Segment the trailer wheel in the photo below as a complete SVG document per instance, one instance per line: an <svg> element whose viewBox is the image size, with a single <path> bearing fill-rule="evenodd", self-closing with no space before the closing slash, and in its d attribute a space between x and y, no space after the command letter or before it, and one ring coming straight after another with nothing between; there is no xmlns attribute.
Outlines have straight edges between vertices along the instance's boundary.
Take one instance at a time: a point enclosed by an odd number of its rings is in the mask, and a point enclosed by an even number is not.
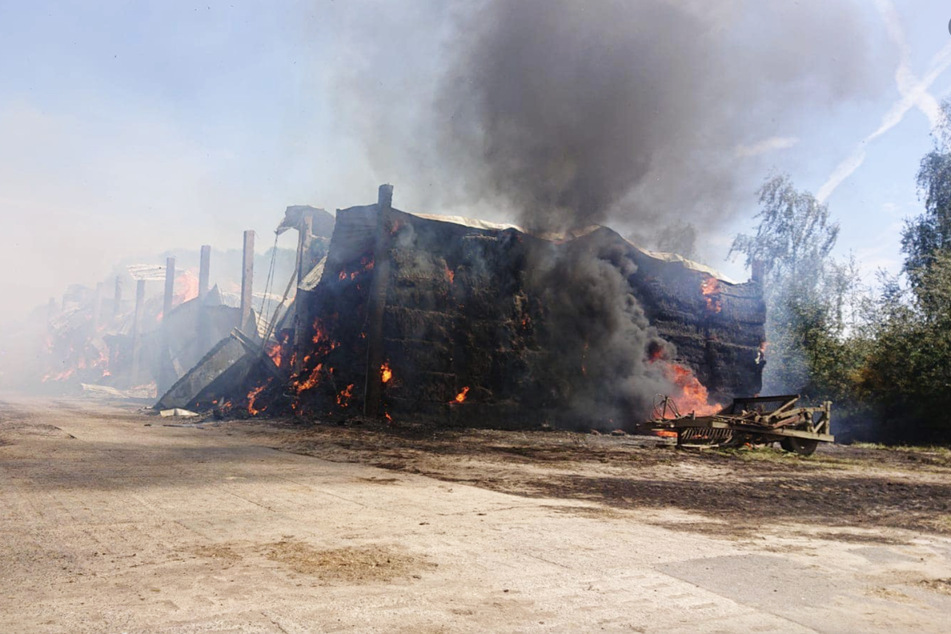
<svg viewBox="0 0 951 634"><path fill-rule="evenodd" d="M818 440L798 438L796 437L786 437L781 440L780 444L783 449L788 452L795 453L802 456L811 456L815 451L819 443Z"/></svg>

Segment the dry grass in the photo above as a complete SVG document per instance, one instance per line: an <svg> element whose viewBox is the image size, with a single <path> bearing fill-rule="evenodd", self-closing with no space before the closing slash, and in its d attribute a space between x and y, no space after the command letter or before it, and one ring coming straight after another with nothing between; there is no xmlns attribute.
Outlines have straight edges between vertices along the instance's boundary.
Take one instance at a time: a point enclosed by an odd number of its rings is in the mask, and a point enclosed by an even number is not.
<svg viewBox="0 0 951 634"><path fill-rule="evenodd" d="M749 533L765 525L787 522L819 523L830 528L900 528L951 535L951 451L943 448L898 449L872 445L842 446L823 445L808 459L773 448L692 451L679 451L657 439L629 436L596 435L561 431L508 431L477 429L444 429L415 425L387 425L364 420L344 425L313 425L305 428L296 422L277 420L228 424L230 429L261 436L264 442L275 448L334 461L357 462L406 473L414 473L516 495L586 502L585 507L566 512L596 514L592 507L621 511L660 509L677 509L730 523L724 531ZM718 524L681 527L685 530L717 532Z"/></svg>
<svg viewBox="0 0 951 634"><path fill-rule="evenodd" d="M278 541L260 544L233 542L204 546L194 549L194 554L207 559L212 559L227 569L236 564L253 562L260 558L277 563L298 574L313 576L327 583L360 584L391 581L398 578L419 577L417 573L436 566L423 558L394 547L382 545L371 545L324 549L319 549L303 541L287 537Z"/></svg>
<svg viewBox="0 0 951 634"><path fill-rule="evenodd" d="M347 547L323 550L315 548L304 542L293 540L282 540L261 547L264 556L269 560L284 564L297 573L317 576L323 580L356 584L383 581L390 581L397 578L409 577L412 573L429 566L423 559L391 547L374 545L358 547Z"/></svg>
<svg viewBox="0 0 951 634"><path fill-rule="evenodd" d="M951 578L942 578L938 579L934 579L924 580L919 583L922 587L944 594L951 595Z"/></svg>

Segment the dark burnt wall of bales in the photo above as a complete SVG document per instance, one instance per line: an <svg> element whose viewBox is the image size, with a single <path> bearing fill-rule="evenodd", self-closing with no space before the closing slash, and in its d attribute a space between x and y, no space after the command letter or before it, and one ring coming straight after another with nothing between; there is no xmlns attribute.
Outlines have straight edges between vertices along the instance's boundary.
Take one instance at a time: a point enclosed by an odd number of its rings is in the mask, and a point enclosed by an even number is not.
<svg viewBox="0 0 951 634"><path fill-rule="evenodd" d="M656 259L636 249L632 249L631 256L639 268L629 281L645 312L660 336L676 346L678 362L691 368L701 383L708 389L712 401L723 403L736 396L751 396L760 392L763 359L759 349L765 340L765 305L760 284L755 282L733 284L712 278L709 274L691 269L681 262Z"/></svg>
<svg viewBox="0 0 951 634"><path fill-rule="evenodd" d="M761 371L758 355L766 312L758 285L717 283L714 294L703 294L704 282L714 279L681 263L658 260L638 250L608 229L559 245L508 229L475 227L418 217L394 210L386 211L387 231L379 232L377 205L339 210L323 277L315 290L302 297L313 319L302 346L303 370L291 380L291 390L297 412L313 416L362 413L367 381L381 381L381 368L368 368L368 304L384 300L380 345L383 361L392 371L392 378L382 386L380 410L372 413L406 419L429 418L449 424L512 426L544 422L563 423L571 404L580 400L596 403L610 368L597 367L602 360L588 356L583 319L575 336L566 339L564 328L553 328L543 298L552 296L533 273L540 258L562 258L571 266L572 258L600 257L607 263L627 258L636 265L626 278L652 331L676 346L676 361L690 368L716 401L759 392ZM382 289L371 301L371 284ZM376 267L375 257L387 263ZM465 402L455 401L465 391Z"/></svg>
<svg viewBox="0 0 951 634"><path fill-rule="evenodd" d="M298 414L319 416L335 413L360 413L362 407L366 376L366 330L367 300L373 276L375 233L378 214L375 205L338 210L334 232L321 281L312 292L303 292L299 300L307 305L308 322L303 329L303 336L296 353L301 356L299 373L292 377L289 387L294 409Z"/></svg>
<svg viewBox="0 0 951 634"><path fill-rule="evenodd" d="M384 357L393 371L393 379L383 387L383 408L390 415L431 415L452 423L505 424L531 401L528 395L538 392L533 382L531 357L539 353L530 328L530 304L520 281L525 259L525 235L511 230L483 229L419 218L393 211L396 228L390 252L391 274L387 289L383 342ZM455 398L465 390L465 402L460 404Z"/></svg>

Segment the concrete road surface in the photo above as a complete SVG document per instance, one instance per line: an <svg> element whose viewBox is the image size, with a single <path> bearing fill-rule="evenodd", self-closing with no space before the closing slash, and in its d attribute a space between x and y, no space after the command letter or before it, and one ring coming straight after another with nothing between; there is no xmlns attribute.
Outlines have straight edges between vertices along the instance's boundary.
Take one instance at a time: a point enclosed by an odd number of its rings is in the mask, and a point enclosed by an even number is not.
<svg viewBox="0 0 951 634"><path fill-rule="evenodd" d="M636 512L618 513L573 501L518 497L408 474L284 453L260 446L254 436L212 428L169 427L130 406L75 401L0 401L0 632L170 632L479 631L796 632L949 631L951 614L951 551L951 540L928 534L856 534L840 541L803 535L823 527L778 528L757 539L712 537L698 530L671 530L643 520ZM670 510L669 524L695 525L703 519Z"/></svg>

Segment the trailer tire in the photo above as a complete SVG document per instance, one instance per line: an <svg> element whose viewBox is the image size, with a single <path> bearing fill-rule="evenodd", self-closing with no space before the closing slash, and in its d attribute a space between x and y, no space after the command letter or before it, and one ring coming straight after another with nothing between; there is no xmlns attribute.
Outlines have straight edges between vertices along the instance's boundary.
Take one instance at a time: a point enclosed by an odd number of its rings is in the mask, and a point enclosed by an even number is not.
<svg viewBox="0 0 951 634"><path fill-rule="evenodd" d="M781 447L788 452L795 453L802 456L810 456L815 452L819 442L818 440L798 438L796 437L789 437L781 439L780 443Z"/></svg>

